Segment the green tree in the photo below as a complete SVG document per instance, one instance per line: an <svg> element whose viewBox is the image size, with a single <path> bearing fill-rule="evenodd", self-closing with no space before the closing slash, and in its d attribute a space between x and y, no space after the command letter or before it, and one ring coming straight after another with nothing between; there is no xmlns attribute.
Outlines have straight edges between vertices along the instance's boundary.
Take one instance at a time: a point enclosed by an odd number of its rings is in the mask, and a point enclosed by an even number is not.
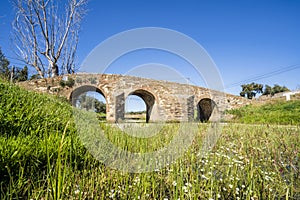
<svg viewBox="0 0 300 200"><path fill-rule="evenodd" d="M88 96L87 93L81 94L78 100L81 108L83 108L87 110L92 110L96 112L97 113L106 113L106 104L91 96Z"/></svg>
<svg viewBox="0 0 300 200"><path fill-rule="evenodd" d="M283 92L290 91L287 87L278 85L279 84L275 84L272 89L272 93L271 94L273 95L277 93Z"/></svg>
<svg viewBox="0 0 300 200"><path fill-rule="evenodd" d="M15 75L15 80L20 81L24 81L28 80L28 67L26 66L25 65L23 69L17 69L16 76Z"/></svg>
<svg viewBox="0 0 300 200"><path fill-rule="evenodd" d="M272 87L268 85L265 85L265 87L264 91L262 95L268 95L272 94Z"/></svg>
<svg viewBox="0 0 300 200"><path fill-rule="evenodd" d="M5 79L9 79L10 75L9 65L9 61L5 56L0 47L0 76Z"/></svg>
<svg viewBox="0 0 300 200"><path fill-rule="evenodd" d="M272 96L277 93L283 92L290 91L286 86L281 86L277 84L276 84L272 87L268 85L266 85L264 90L263 95L272 95Z"/></svg>
<svg viewBox="0 0 300 200"><path fill-rule="evenodd" d="M263 85L261 84L255 83L253 82L249 84L245 84L241 85L242 89L241 93L240 91L240 96L244 97L248 97L246 98L251 99L256 96L257 93L263 93Z"/></svg>
<svg viewBox="0 0 300 200"><path fill-rule="evenodd" d="M10 62L9 61L5 56L0 47L0 77L4 79L9 80L13 82L18 81L24 81L28 80L28 67L26 66L23 67L25 68L20 68L13 66L9 66Z"/></svg>

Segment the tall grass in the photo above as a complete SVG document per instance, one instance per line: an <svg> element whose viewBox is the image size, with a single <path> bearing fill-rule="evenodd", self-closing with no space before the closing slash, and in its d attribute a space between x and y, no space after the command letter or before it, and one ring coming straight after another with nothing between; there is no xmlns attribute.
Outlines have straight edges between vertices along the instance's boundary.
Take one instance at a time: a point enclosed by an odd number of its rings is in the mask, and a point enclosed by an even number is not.
<svg viewBox="0 0 300 200"><path fill-rule="evenodd" d="M78 136L71 116L72 110L71 106L52 97L35 94L5 83L0 83L1 111L1 121L5 119L5 124L1 123L0 146L0 199L250 199L300 199L300 127L295 127L260 125L239 125L231 124L224 126L222 134L213 149L203 155L201 152L203 137L207 128L208 124L198 124L199 131L192 145L184 155L162 169L157 169L152 172L135 174L123 172L109 168L98 161L86 150ZM179 124L165 124L161 133L150 138L143 139L125 135L121 130L112 125L101 123L100 125L108 139L118 147L134 152L143 152L154 151L168 143L175 135ZM23 113L27 115L15 116Z"/></svg>

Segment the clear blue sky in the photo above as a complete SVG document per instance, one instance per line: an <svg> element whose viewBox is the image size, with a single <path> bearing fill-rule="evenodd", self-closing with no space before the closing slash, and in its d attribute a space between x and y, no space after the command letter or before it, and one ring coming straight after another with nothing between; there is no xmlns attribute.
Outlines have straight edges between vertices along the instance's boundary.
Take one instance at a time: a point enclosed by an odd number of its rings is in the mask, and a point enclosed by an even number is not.
<svg viewBox="0 0 300 200"><path fill-rule="evenodd" d="M240 84L248 83L247 79L255 77L293 65L300 66L300 1L278 0L248 0L244 1L232 0L190 0L186 1L166 0L90 0L88 7L89 11L83 21L78 50L78 63L80 64L93 48L109 37L120 32L135 28L146 27L161 27L175 30L185 34L195 40L204 47L216 64L222 77L227 92L239 95L240 89ZM154 51L148 50L127 55L127 58L121 58L113 64L112 68L106 72L124 74L133 67L144 63L155 62L170 66L194 83L202 86L206 86L194 72L186 69L185 62L169 55L165 52L158 53ZM7 57L13 58L9 40L10 26L14 13L9 0L1 0L0 5L0 46ZM293 70L255 81L264 84L276 84L284 85L293 90L300 87L300 67ZM18 61L11 60L12 64Z"/></svg>

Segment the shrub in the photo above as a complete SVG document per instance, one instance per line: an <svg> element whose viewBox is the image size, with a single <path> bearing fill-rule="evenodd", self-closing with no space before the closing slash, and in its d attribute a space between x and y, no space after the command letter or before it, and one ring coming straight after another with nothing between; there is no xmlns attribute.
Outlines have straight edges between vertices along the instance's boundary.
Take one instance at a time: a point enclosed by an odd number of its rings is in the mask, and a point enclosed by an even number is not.
<svg viewBox="0 0 300 200"><path fill-rule="evenodd" d="M65 85L69 87L73 87L75 83L75 80L73 78L69 77L67 81L66 80Z"/></svg>

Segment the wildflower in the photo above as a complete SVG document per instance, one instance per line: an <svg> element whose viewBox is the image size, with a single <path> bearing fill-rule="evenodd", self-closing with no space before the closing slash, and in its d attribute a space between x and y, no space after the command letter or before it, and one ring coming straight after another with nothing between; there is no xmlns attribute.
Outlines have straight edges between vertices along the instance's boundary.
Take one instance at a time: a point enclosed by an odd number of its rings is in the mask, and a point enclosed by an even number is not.
<svg viewBox="0 0 300 200"><path fill-rule="evenodd" d="M243 162L235 159L232 161L239 164L243 164Z"/></svg>
<svg viewBox="0 0 300 200"><path fill-rule="evenodd" d="M243 185L240 187L244 188L247 186Z"/></svg>
<svg viewBox="0 0 300 200"><path fill-rule="evenodd" d="M140 182L140 178L138 177L137 176L134 180L135 183L139 183Z"/></svg>
<svg viewBox="0 0 300 200"><path fill-rule="evenodd" d="M182 188L185 193L189 192L188 191L188 187L187 186L183 186Z"/></svg>
<svg viewBox="0 0 300 200"><path fill-rule="evenodd" d="M80 190L78 189L77 188L74 192L76 195L80 193Z"/></svg>
<svg viewBox="0 0 300 200"><path fill-rule="evenodd" d="M206 180L210 179L205 176L205 175L201 175L202 178Z"/></svg>
<svg viewBox="0 0 300 200"><path fill-rule="evenodd" d="M175 186L177 185L177 182L175 181L173 181L172 185Z"/></svg>
<svg viewBox="0 0 300 200"><path fill-rule="evenodd" d="M109 198L113 199L115 195L114 190L111 190L109 193Z"/></svg>
<svg viewBox="0 0 300 200"><path fill-rule="evenodd" d="M265 176L265 180L269 181L273 179L269 176Z"/></svg>
<svg viewBox="0 0 300 200"><path fill-rule="evenodd" d="M233 186L232 184L231 184L229 184L229 188L231 188L232 190Z"/></svg>
<svg viewBox="0 0 300 200"><path fill-rule="evenodd" d="M185 184L185 185L188 189L188 187L191 188L192 188L192 184L188 182L186 183Z"/></svg>
<svg viewBox="0 0 300 200"><path fill-rule="evenodd" d="M217 194L217 197L218 199L222 197L221 196L220 194Z"/></svg>

